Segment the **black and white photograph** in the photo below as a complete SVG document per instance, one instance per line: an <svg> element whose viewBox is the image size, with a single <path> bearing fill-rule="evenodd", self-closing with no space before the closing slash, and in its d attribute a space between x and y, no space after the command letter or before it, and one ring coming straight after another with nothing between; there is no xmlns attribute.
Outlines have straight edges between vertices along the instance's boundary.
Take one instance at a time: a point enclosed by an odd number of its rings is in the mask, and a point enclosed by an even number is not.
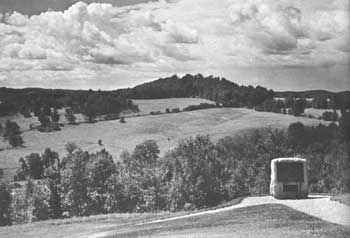
<svg viewBox="0 0 350 238"><path fill-rule="evenodd" d="M271 238L350 238L350 0L0 0L0 238Z"/></svg>

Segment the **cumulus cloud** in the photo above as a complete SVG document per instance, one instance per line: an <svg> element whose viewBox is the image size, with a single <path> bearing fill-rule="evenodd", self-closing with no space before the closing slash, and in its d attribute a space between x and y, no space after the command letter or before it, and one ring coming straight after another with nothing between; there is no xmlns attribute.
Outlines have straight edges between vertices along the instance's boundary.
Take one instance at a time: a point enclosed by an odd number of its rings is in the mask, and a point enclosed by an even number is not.
<svg viewBox="0 0 350 238"><path fill-rule="evenodd" d="M0 24L0 66L3 70L64 71L68 72L83 68L88 71L102 70L107 75L112 66L117 68L130 67L130 75L134 71L165 73L191 69L194 73L204 69L219 72L231 67L272 67L285 66L292 67L305 66L320 67L345 63L349 52L349 16L346 0L294 0L250 0L246 1L232 0L213 1L209 0L162 0L160 1L122 7L118 7L110 4L77 2L65 11L47 11L39 15L27 16L17 12L0 16L3 20Z"/></svg>

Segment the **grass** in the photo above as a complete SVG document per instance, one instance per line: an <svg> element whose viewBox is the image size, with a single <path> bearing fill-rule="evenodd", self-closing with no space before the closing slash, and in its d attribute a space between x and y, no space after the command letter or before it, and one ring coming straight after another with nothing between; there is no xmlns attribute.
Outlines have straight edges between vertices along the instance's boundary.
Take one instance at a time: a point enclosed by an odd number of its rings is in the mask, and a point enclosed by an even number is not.
<svg viewBox="0 0 350 238"><path fill-rule="evenodd" d="M350 193L346 193L348 194L339 194L332 197L331 196L331 200L339 202L345 205L350 207Z"/></svg>
<svg viewBox="0 0 350 238"><path fill-rule="evenodd" d="M158 222L159 223L144 223L149 221L187 214L188 212L171 213L165 212L154 214L115 214L81 218L77 218L39 222L35 222L30 224L7 227L0 227L0 237L4 238L17 237L29 238L64 237L94 237L121 237L167 237L251 237L255 238L266 237L282 237L286 238L291 237L330 237L335 238L346 237L350 237L350 227L336 225L297 211L280 204L267 204L235 209L212 214L207 214L175 220ZM241 200L236 200L225 205L232 205L237 203Z"/></svg>
<svg viewBox="0 0 350 238"><path fill-rule="evenodd" d="M12 177L18 166L18 162L19 158L34 152L41 153L48 147L56 151L62 156L65 154L64 145L69 142L75 142L82 150L94 151L106 148L116 161L123 150L133 150L136 145L141 143L145 140L152 139L156 141L160 148L161 154L176 146L179 140L200 134L201 135L209 135L215 141L226 136L232 136L246 131L251 129L264 127L283 128L289 127L290 123L299 121L307 125L316 125L323 122L319 120L265 112L259 112L252 110L241 108L217 108L213 109L139 117L126 118L126 123L121 123L117 120L97 122L93 124L65 125L61 131L46 133L41 133L37 131L24 131L22 134L25 144L25 148L8 148L0 142L0 162L0 168L4 168L5 176ZM176 106L180 107L197 102L203 102L203 100L191 98L192 99L172 99L146 100L136 101L140 106L141 112L145 112L156 109L162 110L163 107L172 108ZM98 139L101 139L103 146L98 145Z"/></svg>
<svg viewBox="0 0 350 238"><path fill-rule="evenodd" d="M211 214L183 219L153 224L147 224L139 226L126 226L108 234L104 237L168 237L255 237L330 237L350 237L350 228L340 226L328 223L316 218L294 210L283 205L273 204L268 204L236 209L215 214Z"/></svg>
<svg viewBox="0 0 350 238"><path fill-rule="evenodd" d="M205 99L197 98L170 98L168 99L163 99L141 100L133 100L134 104L137 104L139 108L141 114L149 113L153 111L158 111L165 112L167 108L169 109L178 108L181 110L186 107L190 105L198 105L201 103L210 103L214 104L214 102Z"/></svg>
<svg viewBox="0 0 350 238"><path fill-rule="evenodd" d="M92 216L88 217L77 217L73 218L43 221L30 223L31 224L16 225L5 227L0 227L0 238L13 237L26 237L30 238L50 237L55 237L70 236L80 234L87 234L95 232L109 231L113 231L117 228L125 226L133 226L136 224L144 223L150 221L169 218L184 215L230 206L240 203L244 197L241 197L214 207L194 211L170 212L148 213L120 214L113 214Z"/></svg>
<svg viewBox="0 0 350 238"><path fill-rule="evenodd" d="M51 238L69 236L76 234L96 232L109 230L149 220L166 218L171 216L171 213L165 213L153 214L118 214L102 215L90 217L76 218L57 220L51 220L40 222L34 222L29 224L9 226L7 227L0 227L0 237L3 238L17 237L30 238L50 237Z"/></svg>

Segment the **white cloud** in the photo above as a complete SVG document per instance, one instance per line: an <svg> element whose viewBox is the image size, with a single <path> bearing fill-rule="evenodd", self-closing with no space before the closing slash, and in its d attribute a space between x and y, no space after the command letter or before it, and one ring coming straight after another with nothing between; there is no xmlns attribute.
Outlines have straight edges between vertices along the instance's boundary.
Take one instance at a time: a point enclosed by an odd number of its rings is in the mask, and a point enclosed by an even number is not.
<svg viewBox="0 0 350 238"><path fill-rule="evenodd" d="M321 67L328 65L345 64L349 50L349 17L346 0L297 0L293 1L287 0L250 0L246 1L232 0L213 1L209 0L186 0L162 1L123 7L116 7L110 4L93 3L89 4L80 2L73 5L67 10L62 12L49 11L29 17L16 12L4 15L4 22L0 24L0 69L8 71L59 71L66 72L67 76L77 68L89 71L102 71L106 78L111 74L111 67L120 68L128 66L130 75L137 71L153 73L155 77L172 72L179 73L191 71L198 72L202 70L220 73L228 68L247 67L275 67L284 66L293 67L304 66Z"/></svg>

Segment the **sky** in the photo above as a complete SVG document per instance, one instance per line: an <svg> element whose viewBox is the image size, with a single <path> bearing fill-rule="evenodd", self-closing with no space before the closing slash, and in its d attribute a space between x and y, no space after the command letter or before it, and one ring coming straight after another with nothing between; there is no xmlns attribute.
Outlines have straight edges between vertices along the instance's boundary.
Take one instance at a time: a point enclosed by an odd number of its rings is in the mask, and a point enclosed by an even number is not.
<svg viewBox="0 0 350 238"><path fill-rule="evenodd" d="M88 89L103 89L110 90L133 86L162 77L170 76L174 74L183 75L187 73L220 76L243 85L259 85L276 90L297 90L324 89L332 91L350 90L349 55L350 50L349 29L349 0L219 0L161 0L157 1L137 0L87 0L83 2L72 0L0 0L0 86L20 88L29 87Z"/></svg>

